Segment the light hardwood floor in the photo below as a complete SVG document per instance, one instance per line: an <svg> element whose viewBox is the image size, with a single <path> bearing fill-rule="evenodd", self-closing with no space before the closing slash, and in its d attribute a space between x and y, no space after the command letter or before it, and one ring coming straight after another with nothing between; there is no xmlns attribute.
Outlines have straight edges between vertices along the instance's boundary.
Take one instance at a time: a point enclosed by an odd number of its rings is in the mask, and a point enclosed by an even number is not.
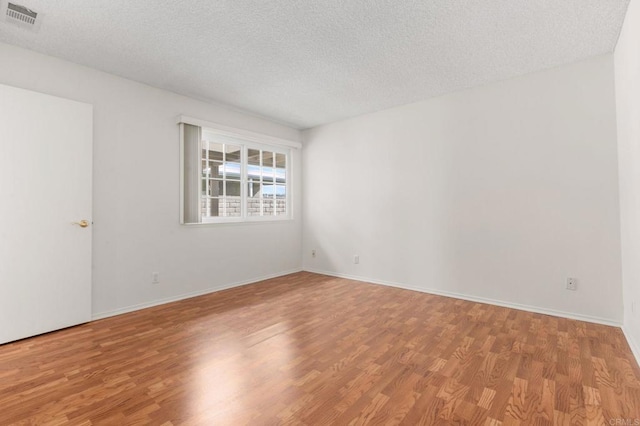
<svg viewBox="0 0 640 426"><path fill-rule="evenodd" d="M138 424L263 425L286 424L328 425L369 424L569 425L592 424L605 425L640 424L640 373L620 329L615 328L308 273L296 274L131 313L0 346L0 424Z"/></svg>

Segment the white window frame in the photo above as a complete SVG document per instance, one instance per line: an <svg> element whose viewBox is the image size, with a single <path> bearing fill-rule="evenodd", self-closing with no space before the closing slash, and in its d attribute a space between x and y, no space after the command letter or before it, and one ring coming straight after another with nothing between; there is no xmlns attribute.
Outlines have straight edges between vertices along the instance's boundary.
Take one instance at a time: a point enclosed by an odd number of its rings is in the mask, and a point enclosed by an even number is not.
<svg viewBox="0 0 640 426"><path fill-rule="evenodd" d="M236 217L201 217L201 221L197 223L184 223L184 149L183 132L180 130L180 223L184 225L204 225L230 223L277 222L293 220L294 216L293 207L293 149L301 149L301 143L273 137L217 124L181 115L178 119L178 124L189 124L201 127L204 139L205 133L213 136L217 135L232 138L236 144L241 146L241 215ZM248 149L257 149L286 155L286 166L285 170L286 176L285 188L286 192L286 215L249 216L247 203L248 183ZM201 178L198 182L198 205L202 205ZM202 177L201 161L198 161L198 175Z"/></svg>

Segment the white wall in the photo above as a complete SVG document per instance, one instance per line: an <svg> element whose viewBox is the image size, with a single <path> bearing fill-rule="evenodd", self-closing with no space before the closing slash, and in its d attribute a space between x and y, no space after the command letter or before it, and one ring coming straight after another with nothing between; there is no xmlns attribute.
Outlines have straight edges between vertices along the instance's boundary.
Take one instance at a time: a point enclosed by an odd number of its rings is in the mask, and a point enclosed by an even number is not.
<svg viewBox="0 0 640 426"><path fill-rule="evenodd" d="M613 56L606 55L575 64L318 127L304 133L303 172L303 268L426 290L521 305L534 309L593 320L618 323L622 318L621 273ZM578 292L565 290L565 279L570 276L578 278ZM360 255L360 265L352 263L355 254ZM317 258L311 258L311 249L317 250Z"/></svg>
<svg viewBox="0 0 640 426"><path fill-rule="evenodd" d="M625 21L615 52L615 76L618 136L621 218L623 294L625 303L624 329L630 343L634 348L637 358L640 359L640 3L636 0L632 0L629 5Z"/></svg>
<svg viewBox="0 0 640 426"><path fill-rule="evenodd" d="M0 83L94 104L94 150L93 313L98 316L190 293L196 293L299 269L301 265L300 183L294 179L295 221L204 227L179 226L179 136L176 118L181 114L290 140L300 140L298 131L266 120L164 91L64 61L5 44L0 44ZM294 175L300 177L300 154L294 151ZM151 285L151 271L160 271L160 284Z"/></svg>

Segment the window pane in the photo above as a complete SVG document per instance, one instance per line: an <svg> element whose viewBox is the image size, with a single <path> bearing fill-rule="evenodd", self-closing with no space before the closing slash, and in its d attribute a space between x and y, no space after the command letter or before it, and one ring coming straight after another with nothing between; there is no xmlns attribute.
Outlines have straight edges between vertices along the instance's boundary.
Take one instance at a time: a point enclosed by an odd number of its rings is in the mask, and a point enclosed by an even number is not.
<svg viewBox="0 0 640 426"><path fill-rule="evenodd" d="M220 200L217 198L202 198L202 209L204 217L216 217L220 216Z"/></svg>
<svg viewBox="0 0 640 426"><path fill-rule="evenodd" d="M241 155L241 148L240 146L232 145L225 145L226 159L225 161L230 162L240 163Z"/></svg>
<svg viewBox="0 0 640 426"><path fill-rule="evenodd" d="M222 164L221 162L213 161L209 161L208 163L208 167L202 170L204 174L209 174L210 177L217 177L222 178Z"/></svg>
<svg viewBox="0 0 640 426"><path fill-rule="evenodd" d="M286 209L287 205L286 194L286 185L275 185L275 193L276 197L275 204L275 215L286 215L287 213Z"/></svg>
<svg viewBox="0 0 640 426"><path fill-rule="evenodd" d="M286 198L286 186L284 185L277 185L276 184L275 189L276 198Z"/></svg>
<svg viewBox="0 0 640 426"><path fill-rule="evenodd" d="M260 216L261 214L261 205L262 201L260 197L257 197L253 198L248 198L247 201L247 215L250 216Z"/></svg>
<svg viewBox="0 0 640 426"><path fill-rule="evenodd" d="M237 217L241 215L241 199L238 197L224 197L222 200L221 216L228 217Z"/></svg>
<svg viewBox="0 0 640 426"><path fill-rule="evenodd" d="M281 183L286 183L286 155L284 154L276 153L276 167L274 171L276 182Z"/></svg>
<svg viewBox="0 0 640 426"><path fill-rule="evenodd" d="M259 181L261 176L261 169L259 166L253 165L248 165L247 168L247 178L250 182L252 180L256 181Z"/></svg>
<svg viewBox="0 0 640 426"><path fill-rule="evenodd" d="M263 166L261 170L262 178L264 182L273 182L274 180L275 173L273 165L274 165L275 156L273 152L263 151L262 154L262 164Z"/></svg>
<svg viewBox="0 0 640 426"><path fill-rule="evenodd" d="M248 149L248 164L251 165L255 165L259 166L260 164L260 150L250 149Z"/></svg>
<svg viewBox="0 0 640 426"><path fill-rule="evenodd" d="M223 182L222 180L218 180L210 179L209 182L209 193L208 195L212 197L222 196L223 194Z"/></svg>
<svg viewBox="0 0 640 426"><path fill-rule="evenodd" d="M207 152L208 150L208 157L206 157L210 160L213 160L221 162L223 161L223 148L222 144L213 143L209 142Z"/></svg>
<svg viewBox="0 0 640 426"><path fill-rule="evenodd" d="M225 195L228 196L238 196L238 198L241 194L241 183L238 181L226 181L225 186L226 184L226 191Z"/></svg>
<svg viewBox="0 0 640 426"><path fill-rule="evenodd" d="M260 195L260 183L258 182L254 182L250 181L248 184L248 189L247 196L248 198L252 198L259 197Z"/></svg>
<svg viewBox="0 0 640 426"><path fill-rule="evenodd" d="M266 167L273 167L274 157L274 153L269 151L262 151L262 165Z"/></svg>
<svg viewBox="0 0 640 426"><path fill-rule="evenodd" d="M262 187L261 196L264 198L274 198L275 190L275 186L272 184L263 184Z"/></svg>
<svg viewBox="0 0 640 426"><path fill-rule="evenodd" d="M206 196L207 194L207 181L206 179L202 179L201 182L201 194L202 196Z"/></svg>
<svg viewBox="0 0 640 426"><path fill-rule="evenodd" d="M264 199L263 200L263 215L266 216L270 216L275 214L275 208L274 210L275 204L275 200L272 198L266 198Z"/></svg>
<svg viewBox="0 0 640 426"><path fill-rule="evenodd" d="M225 145L226 155L226 161L224 167L225 175L227 179L240 180L242 167L241 166L241 147L236 145Z"/></svg>
<svg viewBox="0 0 640 426"><path fill-rule="evenodd" d="M224 166L224 170L226 179L236 180L240 180L241 171L241 167L239 163L225 163Z"/></svg>

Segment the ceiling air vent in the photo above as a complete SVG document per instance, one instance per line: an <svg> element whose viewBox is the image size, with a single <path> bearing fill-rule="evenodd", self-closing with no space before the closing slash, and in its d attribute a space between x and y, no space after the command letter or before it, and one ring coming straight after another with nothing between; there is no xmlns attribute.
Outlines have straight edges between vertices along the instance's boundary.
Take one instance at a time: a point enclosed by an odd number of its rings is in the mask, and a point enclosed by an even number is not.
<svg viewBox="0 0 640 426"><path fill-rule="evenodd" d="M6 4L6 14L5 16L7 21L33 30L37 30L39 26L40 21L38 18L38 13L22 5L17 4L8 2Z"/></svg>

